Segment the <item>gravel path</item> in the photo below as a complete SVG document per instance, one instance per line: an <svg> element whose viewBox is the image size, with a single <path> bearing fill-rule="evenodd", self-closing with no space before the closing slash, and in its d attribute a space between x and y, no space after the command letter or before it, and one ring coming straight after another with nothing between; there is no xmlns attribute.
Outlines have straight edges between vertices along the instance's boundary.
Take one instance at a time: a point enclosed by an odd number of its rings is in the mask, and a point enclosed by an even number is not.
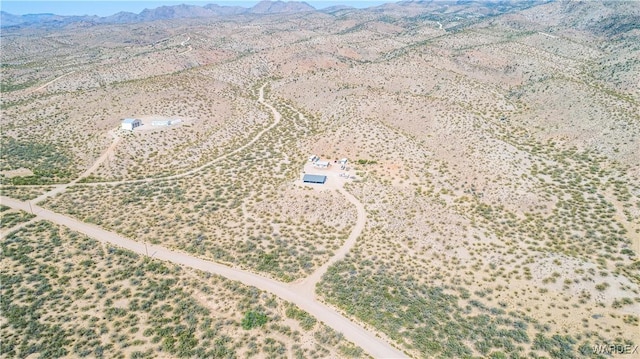
<svg viewBox="0 0 640 359"><path fill-rule="evenodd" d="M60 214L32 204L30 209L29 203L2 196L0 202L4 205L29 212L31 208L38 218L50 221L84 234L101 242L106 243L130 250L141 255L148 255L153 258L166 261L219 275L271 293L285 300L295 304L335 330L342 333L346 339L351 341L369 354L376 358L405 358L405 355L369 331L345 317L332 308L315 300L314 295L306 290L243 270L208 261L183 252L173 250L157 245L149 245L132 240L94 225L86 223L65 215Z"/></svg>
<svg viewBox="0 0 640 359"><path fill-rule="evenodd" d="M357 212L357 218L356 223L349 236L345 242L331 258L309 276L305 278L292 283L293 287L303 292L307 295L314 296L316 285L321 279L331 265L340 260L342 260L355 244L357 239L364 229L366 222L366 212L363 204L354 196L341 187L336 188L350 203L355 205Z"/></svg>
<svg viewBox="0 0 640 359"><path fill-rule="evenodd" d="M336 188L349 202L355 205L357 212L357 221L349 236L341 248L323 265L308 277L298 282L287 284L244 270L230 267L198 258L186 253L159 246L138 242L99 227L34 205L44 199L62 192L69 186L74 184L94 171L114 150L119 138L112 133L114 140L112 144L94 164L77 179L68 184L61 185L37 198L30 203L2 196L0 202L4 205L36 214L36 218L50 221L86 235L99 241L127 249L139 254L219 275L271 293L298 306L343 335L370 355L376 358L405 358L405 355L371 332L342 315L332 308L318 301L315 296L315 287L332 264L344 258L355 244L366 224L366 212L363 204L354 196L341 187ZM281 121L281 114L273 107L264 101L264 84L260 89L259 102L271 110L275 121L260 132L248 143L199 167L180 174L166 177L138 180L95 183L89 185L98 185L141 182L149 182L155 180L177 179L197 172L255 143L263 134L276 126Z"/></svg>
<svg viewBox="0 0 640 359"><path fill-rule="evenodd" d="M32 93L42 90L51 84L52 84L57 81L64 77L65 77L76 72L75 70L68 73L62 75L44 84L37 88L30 91Z"/></svg>
<svg viewBox="0 0 640 359"><path fill-rule="evenodd" d="M87 177L97 169L109 156L113 156L113 154L117 145L120 141L120 137L118 137L114 130L109 131L109 133L112 136L113 140L111 144L103 154L94 162L92 166L85 171L77 178L69 183L60 185L56 185L55 188L43 194L36 198L31 202L38 203L44 200L49 197L52 197L58 194L63 192L70 186L74 185L82 179Z"/></svg>
<svg viewBox="0 0 640 359"><path fill-rule="evenodd" d="M148 178L136 180L125 180L106 182L87 183L86 185L94 186L103 185L112 185L128 183L137 183L150 182L164 180L179 179L196 173L228 157L241 151L255 143L265 133L269 131L279 124L281 119L281 114L269 104L264 101L264 90L265 84L260 89L258 102L270 109L272 111L274 118L274 122L270 125L262 130L253 138L248 142L232 151L226 153L200 166L179 174L169 176Z"/></svg>

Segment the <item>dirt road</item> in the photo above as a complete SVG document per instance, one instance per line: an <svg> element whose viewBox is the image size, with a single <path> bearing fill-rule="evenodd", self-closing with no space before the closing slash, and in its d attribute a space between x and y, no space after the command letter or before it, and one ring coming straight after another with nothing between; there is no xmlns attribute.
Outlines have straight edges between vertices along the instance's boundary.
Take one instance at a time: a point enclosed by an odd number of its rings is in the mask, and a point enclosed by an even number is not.
<svg viewBox="0 0 640 359"><path fill-rule="evenodd" d="M281 115L270 105L264 101L264 88L266 85L265 83L260 89L258 102L264 105L272 111L274 118L274 122L254 136L250 141L234 150L224 154L198 167L176 175L162 177L148 178L137 180L125 180L106 182L85 183L85 185L91 186L106 185L112 185L128 183L138 183L151 182L161 180L165 180L178 179L198 172L224 159L229 156L239 152L255 143L265 133L278 125L281 119ZM63 192L70 186L75 184L81 179L86 177L96 169L97 169L102 162L111 155L120 139L113 130L109 133L115 138L110 146L98 159L94 164L76 179L68 184L56 185L54 189L41 195L32 201L32 203L38 203L49 197L51 197Z"/></svg>
<svg viewBox="0 0 640 359"><path fill-rule="evenodd" d="M342 315L332 308L316 300L314 288L331 265L344 258L355 244L366 224L366 212L363 204L354 196L340 186L336 188L346 199L356 207L357 213L356 223L345 243L328 261L308 277L298 282L287 284L243 270L208 261L188 254L156 245L149 245L132 240L94 225L82 222L73 218L40 207L34 204L62 192L90 174L112 154L120 139L112 130L110 133L114 140L110 146L97 160L94 164L76 179L68 184L60 185L29 203L5 197L0 197L1 204L36 214L38 219L44 219L67 227L102 242L128 249L139 254L220 275L266 291L295 304L332 328L341 333L348 339L374 357L379 358L402 358L406 356L372 333ZM252 145L265 133L275 127L281 120L281 114L273 107L264 101L264 84L260 89L258 101L273 112L274 122L269 126L261 131L247 143L199 167L177 175L139 180L93 183L87 185L97 185L142 182L176 179L195 173L219 161Z"/></svg>
<svg viewBox="0 0 640 359"><path fill-rule="evenodd" d="M31 91L29 92L31 93L39 91L45 88L51 84L59 80L64 77L74 73L76 72L75 70L68 73L62 75L50 81Z"/></svg>
<svg viewBox="0 0 640 359"><path fill-rule="evenodd" d="M352 322L333 309L315 300L313 294L299 288L267 278L262 277L254 273L226 266L194 257L186 253L173 250L157 245L147 245L124 237L116 233L105 230L97 226L79 221L75 219L43 208L32 204L33 213L39 218L50 221L84 234L101 242L110 244L130 250L141 255L148 255L153 258L162 260L216 274L271 293L298 306L343 335L366 352L376 358L405 358L405 355L367 330L357 324ZM29 203L2 196L0 202L4 205L29 212L30 208Z"/></svg>
<svg viewBox="0 0 640 359"><path fill-rule="evenodd" d="M126 180L107 182L103 182L87 183L86 185L94 186L103 185L112 185L128 183L138 183L151 182L155 181L177 179L191 175L201 171L206 168L226 158L243 150L252 145L264 135L264 134L272 129L280 123L281 117L280 113L275 110L272 106L264 101L264 88L266 84L259 88L259 97L258 102L271 110L274 117L274 122L254 136L250 141L232 151L226 153L200 166L179 174L161 177L148 178L137 180Z"/></svg>
<svg viewBox="0 0 640 359"><path fill-rule="evenodd" d="M49 197L52 197L56 195L65 191L68 187L73 185L82 179L88 176L92 173L110 156L112 156L115 149L121 138L117 136L114 130L109 131L109 133L112 136L113 140L111 144L103 154L94 162L92 166L85 171L77 178L69 183L55 186L55 188L41 195L33 200L33 203L38 203Z"/></svg>
<svg viewBox="0 0 640 359"><path fill-rule="evenodd" d="M349 236L345 242L331 258L309 276L301 280L292 283L292 286L307 295L315 297L315 289L316 285L321 279L331 265L340 260L342 260L355 244L357 239L365 228L366 220L366 212L363 204L354 196L341 187L336 188L350 203L355 205L357 212L357 218L356 223Z"/></svg>

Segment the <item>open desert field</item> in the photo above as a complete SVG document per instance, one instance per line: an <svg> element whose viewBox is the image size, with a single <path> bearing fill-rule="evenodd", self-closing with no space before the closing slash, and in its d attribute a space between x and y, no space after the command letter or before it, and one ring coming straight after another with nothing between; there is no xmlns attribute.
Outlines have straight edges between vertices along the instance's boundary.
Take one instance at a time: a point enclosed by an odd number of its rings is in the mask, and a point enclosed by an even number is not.
<svg viewBox="0 0 640 359"><path fill-rule="evenodd" d="M201 357L299 357L336 358L362 354L362 350L345 341L342 335L318 322L306 312L276 297L214 275L152 260L129 251L102 244L92 239L46 221L39 221L13 233L2 241L4 260L2 275L3 289L2 308L3 314L2 336L3 357L22 357L37 353L41 357L150 358Z"/></svg>
<svg viewBox="0 0 640 359"><path fill-rule="evenodd" d="M2 87L0 172L2 239L2 355L9 357L108 357L240 357L583 358L631 357L640 353L640 34L640 6L634 2L403 2L362 9L336 7L318 11L295 2L262 2L248 12L211 13L213 8L178 6L172 16L132 21L91 21L4 27L1 34ZM124 118L138 119L142 125L131 130L120 126ZM327 177L320 183L303 183L308 173Z"/></svg>

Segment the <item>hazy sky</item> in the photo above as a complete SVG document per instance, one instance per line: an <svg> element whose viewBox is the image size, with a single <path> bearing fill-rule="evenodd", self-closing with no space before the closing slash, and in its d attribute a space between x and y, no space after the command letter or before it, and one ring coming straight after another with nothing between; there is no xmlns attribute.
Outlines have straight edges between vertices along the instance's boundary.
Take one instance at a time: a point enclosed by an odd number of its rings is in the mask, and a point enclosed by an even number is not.
<svg viewBox="0 0 640 359"><path fill-rule="evenodd" d="M138 13L146 8L154 8L165 5L191 4L203 6L210 3L214 3L220 5L234 5L246 7L251 7L259 1L231 1L201 0L191 1L187 0L183 1L157 1L153 0L133 1L122 0L108 1L98 1L86 0L66 1L38 0L40 1L24 0L0 0L0 9L9 13L18 15L42 13L52 13L60 15L90 15L107 16L122 11ZM318 9L330 6L341 4L357 7L364 7L373 6L389 2L399 1L400 0L385 1L347 0L343 1L329 0L319 0L315 1L311 0L306 2Z"/></svg>

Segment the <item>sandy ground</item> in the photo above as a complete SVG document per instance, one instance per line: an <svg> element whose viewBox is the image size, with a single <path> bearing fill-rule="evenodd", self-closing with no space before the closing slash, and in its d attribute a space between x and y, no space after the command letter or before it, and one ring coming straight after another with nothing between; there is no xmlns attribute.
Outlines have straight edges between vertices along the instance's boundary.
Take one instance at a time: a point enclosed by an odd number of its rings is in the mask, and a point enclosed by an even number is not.
<svg viewBox="0 0 640 359"><path fill-rule="evenodd" d="M159 180L176 179L188 176L198 172L214 164L231 155L239 152L255 143L262 135L275 127L281 121L281 115L270 105L264 101L264 84L260 89L260 93L259 102L272 110L275 119L273 123L258 133L255 137L245 144L206 163L200 166L179 174L163 177L150 178L137 180L126 180L106 182L92 183L89 185L107 185L129 183L134 183L149 182L155 180Z"/></svg>
<svg viewBox="0 0 640 359"><path fill-rule="evenodd" d="M355 244L357 239L361 234L365 227L366 223L366 211L363 204L356 198L343 188L344 183L352 180L339 175L346 174L347 170L341 170L339 164L333 164L328 168L322 169L313 167L312 163L307 163L304 168L304 173L312 174L327 175L327 181L323 184L309 184L303 183L301 179L295 182L299 185L313 188L319 191L325 191L336 190L342 194L346 200L355 206L357 211L357 221L349 236L345 242L335 253L330 259L309 276L293 283L294 287L310 295L314 295L316 285L321 279L331 265L340 260L344 259L345 255L350 251Z"/></svg>
<svg viewBox="0 0 640 359"><path fill-rule="evenodd" d="M40 207L34 204L51 196L61 193L81 179L88 176L113 152L119 141L119 137L110 131L113 141L109 148L103 153L93 165L78 178L68 184L58 186L30 202L24 202L6 197L0 197L2 204L36 214L36 218L48 220L89 236L104 243L109 243L144 255L220 275L269 292L283 299L291 302L342 334L349 340L376 358L401 358L406 356L368 330L351 321L332 308L318 301L315 296L315 287L331 264L344 258L355 244L366 224L366 212L363 204L343 188L344 182L352 180L339 175L344 172L337 163L326 169L315 169L308 163L304 171L312 171L328 175L328 180L322 190L338 190L357 210L357 222L347 239L334 256L304 280L289 284L283 283L246 271L211 262L160 246L137 242L110 231ZM246 144L204 165L181 174L162 179L174 179L195 173L228 156L249 146L280 122L281 114L273 107L264 101L264 85L260 89L259 101L273 112L275 121ZM140 181L120 181L114 183L135 182Z"/></svg>
<svg viewBox="0 0 640 359"><path fill-rule="evenodd" d="M132 114L179 113L180 103L171 102L174 94L203 92L188 79L216 77L246 89L246 81L270 74L284 77L271 83L269 98L286 98L328 124L329 129L316 141L308 138L305 150L331 158L376 159L379 164L365 167L380 183L366 179L365 184L346 187L367 206L364 215L356 204L358 225L366 215L363 237L369 238L369 228L382 228L384 235L362 243L367 256L390 257L400 270L419 270L417 277L427 281L433 267L448 281L461 281L472 292L491 288L507 308L532 310L532 316L551 325L553 332L582 333L594 330L614 338L614 331L638 332L622 323L621 313L638 313L638 305L609 309L613 301L624 296L637 297L636 288L604 274L581 274L576 271L597 270L595 262L568 257L529 250L525 244L532 237L526 234L501 240L493 234L511 229L506 213L521 221L524 212L553 220L552 212L558 200L572 190L550 190L548 177L532 175L534 165L561 173L586 175L579 165L569 171L562 163L549 162L548 157L575 144L579 151L595 148L600 154L635 166L637 146L636 96L634 90L621 91L630 83L637 85L633 62L621 67L634 54L614 48L602 53L589 35L558 32L556 11L543 12L537 7L524 13L535 23L544 18L541 26L526 34L520 30L529 26L511 17L456 33L443 33L457 23L431 21L408 36L385 37L378 34L397 31L394 26L366 25L364 29L338 36L320 31L290 31L290 37L269 36L269 40L233 30L226 35L241 37L240 44L259 49L260 59L249 57L230 67L210 68L189 77L165 99L170 104L141 109L123 99L118 107ZM102 81L109 84L115 76L138 78L161 71L173 71L219 61L232 53L207 48L197 34L183 35L170 52L183 55L167 60L166 52L152 56L137 56L112 68ZM624 226L636 252L640 247L636 181L640 166L630 170L623 186L635 193L629 203L617 201L612 191L604 194L617 213L603 224L614 220ZM335 168L304 170L311 174L329 174L326 185L296 184L320 192L343 193L345 207L353 203L340 189L342 180ZM473 198L475 204L505 205L494 220L477 229L474 224L480 216L454 200ZM102 78L79 71L45 87L52 94L61 89L83 89ZM404 44L442 33L428 45L412 49L405 59L381 57ZM211 156L196 164L186 164L172 173L194 173L218 161ZM95 147L84 166L89 167L108 144L104 141ZM129 175L106 177L111 168L94 172L109 180L140 177ZM521 148L503 140L503 130L508 138L534 147ZM214 118L204 111L180 115L195 118ZM576 299L581 289L593 296L583 304ZM308 278L291 285L302 290L314 280ZM611 283L612 287L602 292L593 288L599 282ZM555 283L543 283L555 270L561 275ZM339 30L347 30L358 23L347 18ZM591 318L590 310L601 310L605 318ZM581 71L602 60L593 73ZM618 77L619 84L613 85L609 72ZM557 148L543 144L548 140L558 143ZM625 95L620 98L606 94L611 91ZM42 84L58 74L38 79ZM338 250L348 249L350 237ZM124 149L127 141L122 141L116 152ZM94 131L106 132L107 123ZM147 179L109 183L154 181ZM95 98L102 98L103 92L96 90ZM531 269L531 280L522 271ZM207 41L212 46L228 45ZM571 13L559 12L563 19ZM626 258L618 263L632 264ZM152 177L146 171L139 176ZM561 250L569 246L558 243Z"/></svg>
<svg viewBox="0 0 640 359"><path fill-rule="evenodd" d="M379 338L375 334L352 322L333 309L315 300L313 294L302 288L272 280L247 271L229 267L194 257L185 253L167 249L161 246L137 242L113 232L107 231L97 226L82 222L70 217L34 205L30 207L28 202L19 201L4 196L0 198L3 205L26 211L33 209L38 218L46 220L62 225L91 237L101 242L118 246L132 251L139 254L219 275L229 279L239 281L246 285L253 286L271 293L298 306L343 335L371 355L377 358L402 358L406 356Z"/></svg>
<svg viewBox="0 0 640 359"><path fill-rule="evenodd" d="M0 174L1 174L8 178L32 176L34 174L30 169L24 168L20 168L13 170L9 170L0 172Z"/></svg>
<svg viewBox="0 0 640 359"><path fill-rule="evenodd" d="M47 198L52 197L58 194L63 192L70 186L75 184L82 179L87 177L93 173L103 162L111 156L113 156L114 151L120 140L120 139L113 130L108 132L113 139L111 144L103 154L97 159L95 163L79 176L79 177L67 184L60 185L36 198L33 202L37 203Z"/></svg>
<svg viewBox="0 0 640 359"><path fill-rule="evenodd" d="M331 165L327 168L320 168L314 167L312 163L308 162L304 165L303 172L300 176L300 179L296 183L303 186L322 190L323 189L337 189L342 188L345 183L352 180L355 174L350 165L347 165L344 170L341 169L341 165L338 163L334 163L334 160L321 159L321 161L329 161ZM302 176L305 174L314 174L327 176L327 180L323 185L307 184L302 182Z"/></svg>
<svg viewBox="0 0 640 359"><path fill-rule="evenodd" d="M51 84L52 84L61 79L76 72L77 71L72 71L68 73L67 73L56 78L48 82L33 90L32 91L32 92L36 92L44 89Z"/></svg>
<svg viewBox="0 0 640 359"><path fill-rule="evenodd" d="M141 121L142 125L135 128L133 131L136 132L157 131L162 130L170 130L176 127L193 122L193 119L183 118L170 117L157 115L136 115L130 117ZM171 125L167 126L154 126L153 123L155 121L164 121L166 120L170 120L172 121Z"/></svg>
<svg viewBox="0 0 640 359"><path fill-rule="evenodd" d="M28 221L20 223L14 226L0 231L0 239L3 239L11 233L16 231L38 220L38 219L39 218L35 217L34 218Z"/></svg>
<svg viewBox="0 0 640 359"><path fill-rule="evenodd" d="M173 176L152 179L132 180L127 180L108 182L93 183L93 185L116 184L129 183L148 182L153 180L164 179L176 179L196 173L229 156L240 151L256 142L264 133L270 130L280 122L281 116L275 109L268 104L264 102L264 86L261 86L260 93L259 102L263 104L272 110L275 120L272 124L260 132L250 141L244 145L237 148L233 151L227 153L201 166ZM108 149L98 158L94 164L73 181L67 184L60 185L36 198L32 203L38 203L48 198L63 192L70 186L75 184L82 179L87 177L97 169L104 161L113 156L116 146L121 140L113 129L108 133L114 138ZM158 118L146 117L148 129L152 130L151 121ZM17 172L21 174L14 174L14 176L25 174L22 172ZM165 129L168 127L159 127ZM176 126L182 124L178 123Z"/></svg>
<svg viewBox="0 0 640 359"><path fill-rule="evenodd" d="M356 241L364 229L366 224L366 212L363 204L344 189L340 187L338 190L348 201L355 205L357 212L357 221L349 236L345 242L328 261L315 271L309 276L299 281L293 283L294 288L298 289L310 295L314 295L316 286L328 269L332 265L338 261L343 259L356 243Z"/></svg>

